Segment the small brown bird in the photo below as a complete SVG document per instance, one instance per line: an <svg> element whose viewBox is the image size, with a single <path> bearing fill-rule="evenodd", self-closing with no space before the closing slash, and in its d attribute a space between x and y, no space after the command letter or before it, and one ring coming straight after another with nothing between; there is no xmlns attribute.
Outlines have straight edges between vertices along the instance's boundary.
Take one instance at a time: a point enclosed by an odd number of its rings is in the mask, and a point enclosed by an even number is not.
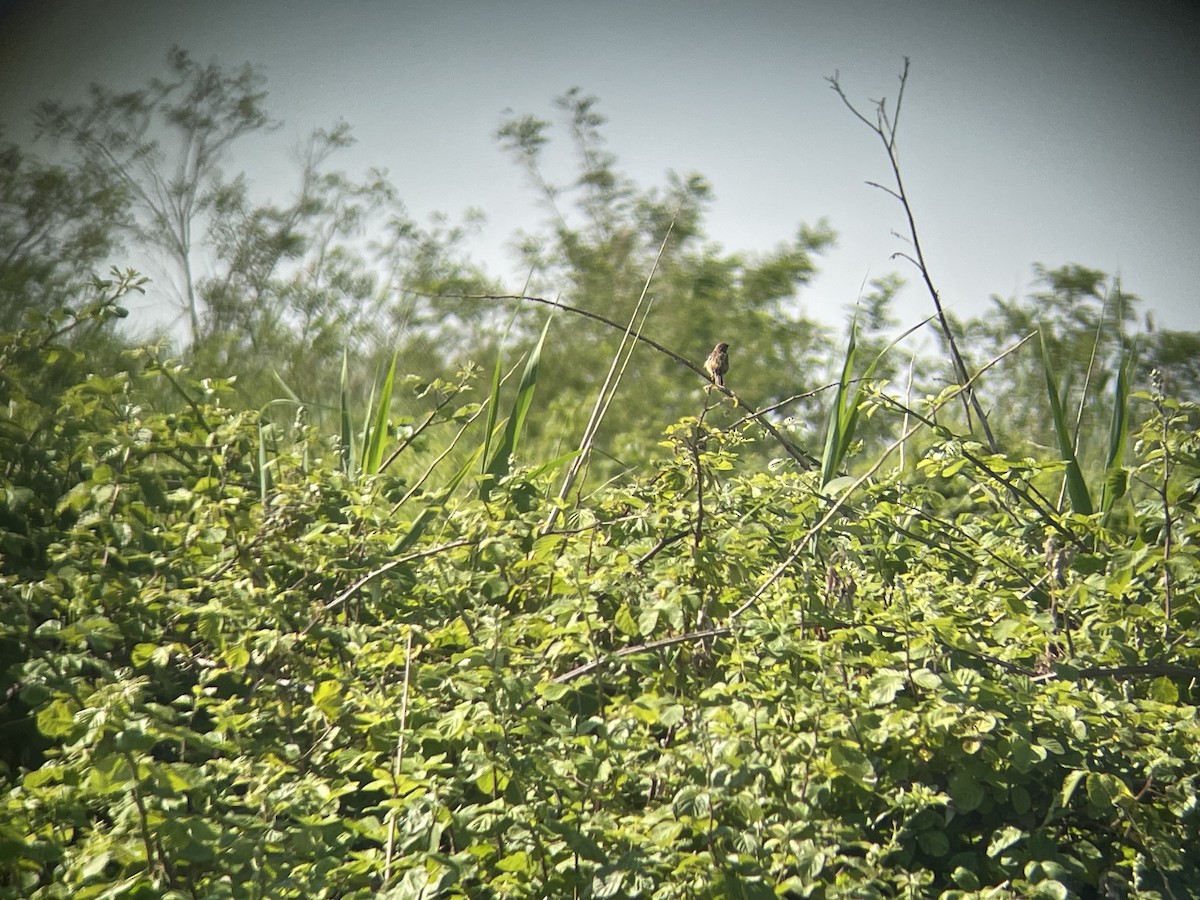
<svg viewBox="0 0 1200 900"><path fill-rule="evenodd" d="M714 383L720 387L724 388L724 376L729 370L728 348L730 344L720 341L712 350L704 364L704 368Z"/></svg>

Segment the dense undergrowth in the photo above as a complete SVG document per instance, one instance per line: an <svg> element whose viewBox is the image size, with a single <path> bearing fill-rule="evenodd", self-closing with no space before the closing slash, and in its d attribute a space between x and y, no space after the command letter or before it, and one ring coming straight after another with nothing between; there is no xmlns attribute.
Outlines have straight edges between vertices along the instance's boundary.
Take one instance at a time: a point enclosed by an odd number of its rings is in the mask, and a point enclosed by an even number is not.
<svg viewBox="0 0 1200 900"><path fill-rule="evenodd" d="M918 465L855 463L862 476L825 478L785 456L767 469L738 456L753 424L722 432L693 417L669 429L658 458L632 479L565 502L555 500L562 465L437 474L421 486L388 472L437 470L438 441L412 442L393 468L348 466L338 440L299 421L288 431L230 406L228 384L131 357L120 374L94 375L49 325L6 338L0 377L2 777L0 896L19 897L1165 897L1200 897L1197 567L1194 552L1200 443L1188 424L1195 411L1156 392L1135 396L1141 428L1112 473L1128 490L1091 515L1056 512L1065 465L995 454L941 427L912 429L906 449ZM856 398L881 417L892 411L871 388ZM146 398L174 395L176 404L156 411ZM697 409L727 400L697 391ZM944 397L911 410L927 416Z"/></svg>

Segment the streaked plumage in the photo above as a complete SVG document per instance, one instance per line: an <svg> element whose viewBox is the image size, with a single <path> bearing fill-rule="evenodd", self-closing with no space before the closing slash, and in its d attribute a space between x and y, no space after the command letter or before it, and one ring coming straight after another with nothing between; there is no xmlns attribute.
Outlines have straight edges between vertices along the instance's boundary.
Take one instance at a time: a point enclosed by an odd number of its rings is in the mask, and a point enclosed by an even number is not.
<svg viewBox="0 0 1200 900"><path fill-rule="evenodd" d="M729 344L721 341L713 348L704 365L705 370L714 383L720 387L724 387L724 376L729 370L728 348Z"/></svg>

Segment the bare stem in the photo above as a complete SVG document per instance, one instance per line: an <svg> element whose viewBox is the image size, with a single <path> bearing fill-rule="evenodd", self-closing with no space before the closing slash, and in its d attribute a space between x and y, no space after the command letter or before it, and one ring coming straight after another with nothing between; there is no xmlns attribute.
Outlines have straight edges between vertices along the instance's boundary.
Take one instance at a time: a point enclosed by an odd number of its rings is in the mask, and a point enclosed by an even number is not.
<svg viewBox="0 0 1200 900"><path fill-rule="evenodd" d="M993 453L999 453L999 447L992 433L985 414L971 384L971 379L942 304L939 292L933 282L918 234L911 202L903 181L896 143L899 118L910 65L909 59L905 57L895 111L889 115L886 106L886 99L873 101L876 113L874 122L858 109L843 90L837 73L826 79L851 113L880 138L892 169L895 187L887 187L874 182L866 182L886 193L901 203L908 225L908 239L915 255L899 252L893 255L909 261L916 267L933 301L940 329L950 354L957 381L964 389L961 395L969 424L972 411L978 419L989 447Z"/></svg>

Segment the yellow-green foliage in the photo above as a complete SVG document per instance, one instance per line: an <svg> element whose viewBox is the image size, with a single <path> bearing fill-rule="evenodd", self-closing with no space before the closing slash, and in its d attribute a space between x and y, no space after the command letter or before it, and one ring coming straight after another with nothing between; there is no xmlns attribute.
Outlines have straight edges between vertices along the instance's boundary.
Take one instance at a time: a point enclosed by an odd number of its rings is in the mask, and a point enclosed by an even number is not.
<svg viewBox="0 0 1200 900"><path fill-rule="evenodd" d="M345 472L335 442L302 425L262 453L259 417L228 409L223 384L155 368L98 378L44 334L23 333L4 346L25 375L0 379L2 767L0 897L757 897L1198 895L1197 720L1197 439L1170 398L1150 395L1119 516L1059 516L1038 499L1054 473L949 436L930 446L916 470L866 479L831 517L816 472L755 468L740 455L744 436L685 421L670 429L662 461L563 510L552 532L544 529L554 482L519 466L496 473L484 500L475 484L416 490L393 475ZM166 376L182 399L176 412L142 407L140 398ZM409 445L421 472L442 448ZM966 495L971 507L957 515L943 493Z"/></svg>

